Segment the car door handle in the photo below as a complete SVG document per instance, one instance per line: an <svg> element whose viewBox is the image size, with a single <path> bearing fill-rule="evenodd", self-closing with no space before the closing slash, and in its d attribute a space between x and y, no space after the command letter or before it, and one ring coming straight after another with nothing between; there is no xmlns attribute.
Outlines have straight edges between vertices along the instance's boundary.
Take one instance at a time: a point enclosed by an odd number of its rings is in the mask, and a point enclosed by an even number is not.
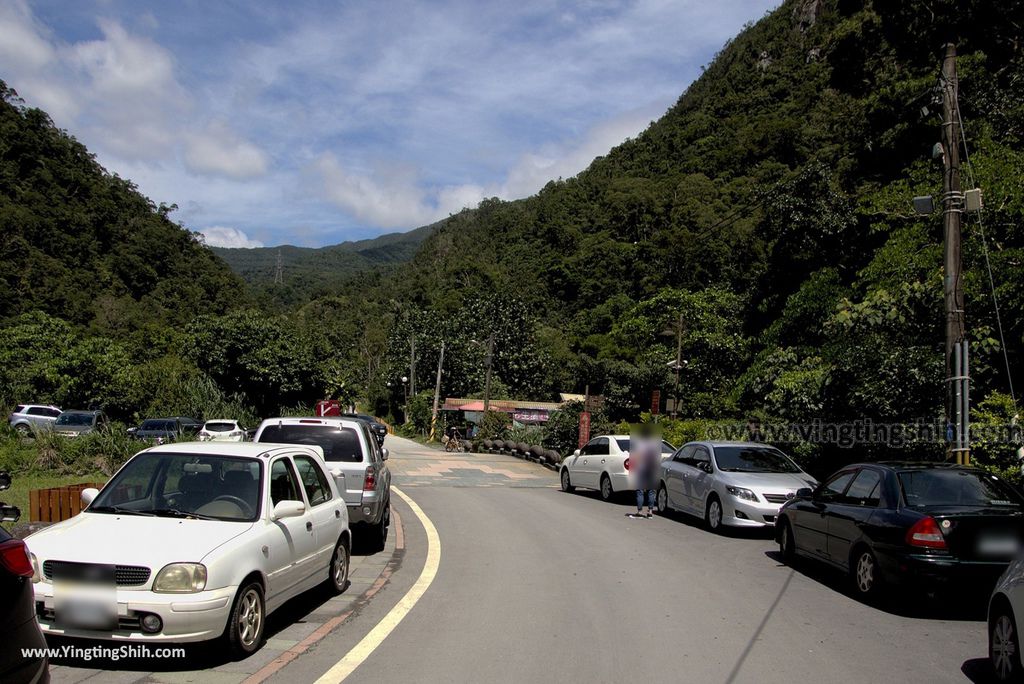
<svg viewBox="0 0 1024 684"><path fill-rule="evenodd" d="M606 462L606 459L602 459L601 462L602 464Z"/></svg>
<svg viewBox="0 0 1024 684"><path fill-rule="evenodd" d="M306 525L306 529L311 532L313 529L313 523L311 522L307 522Z"/></svg>

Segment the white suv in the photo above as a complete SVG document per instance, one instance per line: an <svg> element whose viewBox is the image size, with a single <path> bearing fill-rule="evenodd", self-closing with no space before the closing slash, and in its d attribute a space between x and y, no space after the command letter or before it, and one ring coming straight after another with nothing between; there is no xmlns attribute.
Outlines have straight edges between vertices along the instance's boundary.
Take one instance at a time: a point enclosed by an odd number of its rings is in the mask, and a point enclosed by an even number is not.
<svg viewBox="0 0 1024 684"><path fill-rule="evenodd" d="M264 420L259 426L253 441L257 443L302 444L321 447L327 465L347 505L354 538L367 544L372 551L383 551L390 524L390 497L391 475L386 463L390 452L381 447L368 424L361 420L335 417L282 417Z"/></svg>
<svg viewBox="0 0 1024 684"><path fill-rule="evenodd" d="M13 428L22 436L28 436L39 431L52 428L53 424L62 411L59 407L47 405L41 405L25 404L16 406L15 410L9 415L9 425Z"/></svg>

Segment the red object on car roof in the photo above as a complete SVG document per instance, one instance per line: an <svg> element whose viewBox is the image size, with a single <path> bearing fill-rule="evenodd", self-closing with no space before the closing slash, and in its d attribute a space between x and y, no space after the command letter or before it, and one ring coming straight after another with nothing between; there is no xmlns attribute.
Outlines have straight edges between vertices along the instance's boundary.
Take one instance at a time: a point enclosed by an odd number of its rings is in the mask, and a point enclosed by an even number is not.
<svg viewBox="0 0 1024 684"><path fill-rule="evenodd" d="M339 400L322 400L317 402L315 409L315 416L341 416L341 406Z"/></svg>

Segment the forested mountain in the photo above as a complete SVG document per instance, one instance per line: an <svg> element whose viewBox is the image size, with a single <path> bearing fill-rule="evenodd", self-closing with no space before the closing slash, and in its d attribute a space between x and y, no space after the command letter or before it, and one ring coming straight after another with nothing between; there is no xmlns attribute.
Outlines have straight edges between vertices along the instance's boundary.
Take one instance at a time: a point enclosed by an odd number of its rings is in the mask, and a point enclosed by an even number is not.
<svg viewBox="0 0 1024 684"><path fill-rule="evenodd" d="M557 390L603 391L616 417L634 417L655 388L672 391L666 363L675 353L674 337L661 335L683 313L683 348L689 364L680 378L686 415L712 417L758 415L794 420L868 418L881 422L939 417L944 394L941 217L914 215L910 198L922 194L941 195L941 165L931 158L931 146L940 139L939 68L943 44L953 40L959 48L961 108L974 182L985 190L987 235L997 293L1003 308L1010 365L1020 382L1024 295L1024 48L1021 43L1024 2L942 1L924 3L841 0L790 0L733 39L664 117L572 179L552 181L536 197L514 202L492 200L443 222L399 277L356 280L351 293L372 289L371 299L399 301L388 352L353 354L365 367L380 363L379 383L408 372L410 336L419 339L418 384L428 386L440 340L484 335L497 315L478 311L480 301L519 301L527 315L517 335L498 339L495 372L513 395L549 397ZM1008 386L976 218L966 217L964 242L968 320L973 345L975 397L1001 406ZM454 377L445 389L451 393L479 392L480 372ZM532 349L537 372L521 373L520 349ZM481 353L469 347L470 367L481 367Z"/></svg>
<svg viewBox="0 0 1024 684"><path fill-rule="evenodd" d="M433 232L436 226L426 226L404 233L389 233L376 238L349 242L321 248L306 248L289 245L257 248L233 248L211 247L212 251L226 262L234 272L245 280L260 299L271 305L285 306L292 305L335 291L346 281L358 274L379 266L387 266L406 262L414 256L422 242ZM279 263L281 267L282 283L275 282Z"/></svg>
<svg viewBox="0 0 1024 684"><path fill-rule="evenodd" d="M173 207L157 206L139 193L131 182L105 171L85 147L68 134L56 128L44 112L26 107L15 92L0 81L0 322L23 312L42 311L100 331L125 332L150 324L178 324L190 321L198 309L220 313L243 302L243 283L189 231L172 222L168 216Z"/></svg>

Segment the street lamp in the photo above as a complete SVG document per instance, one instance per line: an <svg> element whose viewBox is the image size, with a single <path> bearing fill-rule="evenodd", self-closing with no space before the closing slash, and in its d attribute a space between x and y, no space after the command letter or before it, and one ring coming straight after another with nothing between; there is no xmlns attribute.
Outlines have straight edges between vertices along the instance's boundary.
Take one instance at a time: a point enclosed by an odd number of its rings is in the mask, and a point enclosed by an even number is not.
<svg viewBox="0 0 1024 684"><path fill-rule="evenodd" d="M408 376L402 376L401 380L403 388L404 406L403 410L404 412L404 422L409 423L408 398Z"/></svg>

